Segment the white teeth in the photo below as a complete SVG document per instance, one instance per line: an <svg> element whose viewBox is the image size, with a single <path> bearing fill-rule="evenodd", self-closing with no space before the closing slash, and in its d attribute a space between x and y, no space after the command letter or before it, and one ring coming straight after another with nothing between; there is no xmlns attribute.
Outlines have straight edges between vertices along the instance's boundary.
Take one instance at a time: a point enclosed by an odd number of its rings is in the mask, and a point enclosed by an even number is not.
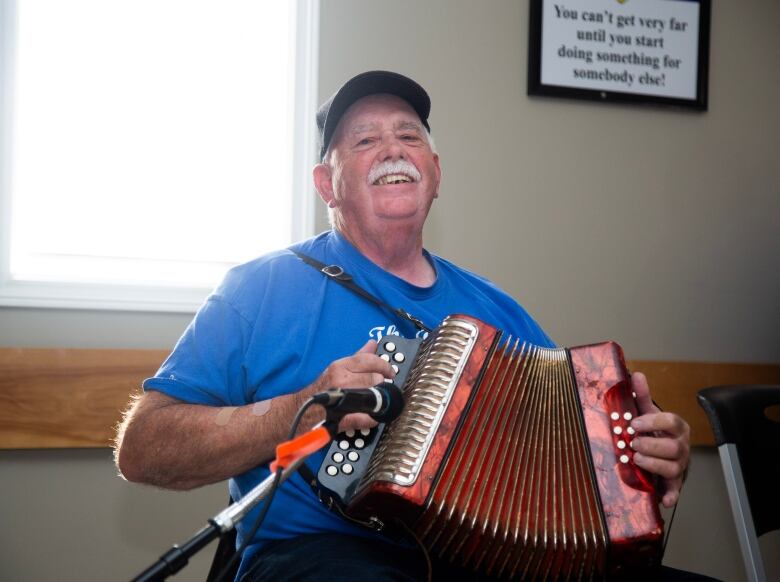
<svg viewBox="0 0 780 582"><path fill-rule="evenodd" d="M380 177L375 183L377 185L382 185L403 183L407 183L412 182L411 178L405 175L399 174L390 174L385 176Z"/></svg>

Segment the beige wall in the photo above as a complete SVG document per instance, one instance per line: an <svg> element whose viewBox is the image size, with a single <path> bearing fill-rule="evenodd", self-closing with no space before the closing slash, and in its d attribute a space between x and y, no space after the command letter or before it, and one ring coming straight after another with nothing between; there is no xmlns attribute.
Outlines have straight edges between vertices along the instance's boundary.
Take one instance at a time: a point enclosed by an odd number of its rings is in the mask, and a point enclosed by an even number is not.
<svg viewBox="0 0 780 582"><path fill-rule="evenodd" d="M320 94L324 98L346 78L366 69L386 68L409 74L428 88L433 100L431 123L442 158L445 179L426 234L426 245L433 251L496 280L522 302L562 345L617 338L631 358L780 362L778 227L780 223L780 167L776 144L780 128L778 73L780 4L769 0L717 3L713 10L709 112L703 113L526 97L527 3L514 0L397 2L322 0ZM221 507L226 494L220 485L187 494L174 494L128 485L116 478L107 451L0 452L0 517L0 580L100 580L129 578L170 546L184 540ZM171 347L189 319L185 316L0 308L0 346ZM743 580L717 454L711 450L696 451L687 489L679 506L667 553L669 565L697 570L728 580ZM176 580L203 580L206 559L202 559ZM778 554L780 536L763 541Z"/></svg>

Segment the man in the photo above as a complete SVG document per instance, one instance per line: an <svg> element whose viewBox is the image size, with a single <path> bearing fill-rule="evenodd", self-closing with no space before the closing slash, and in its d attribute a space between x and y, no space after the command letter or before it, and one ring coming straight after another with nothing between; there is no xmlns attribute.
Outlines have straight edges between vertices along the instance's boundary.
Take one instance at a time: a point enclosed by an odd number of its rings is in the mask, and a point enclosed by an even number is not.
<svg viewBox="0 0 780 582"><path fill-rule="evenodd" d="M390 332L413 338L415 327L340 286L285 249L235 268L202 307L157 375L144 383L145 395L132 408L120 433L116 462L126 479L182 490L230 478L230 493L237 499L265 477L277 443L285 439L296 411L309 396L332 387L354 388L375 386L395 372L375 354L375 340ZM393 307L400 307L434 327L450 313L468 313L522 340L548 347L553 343L521 306L491 283L423 250L422 230L431 205L439 194L441 169L429 135L430 100L424 89L412 80L394 73L374 71L350 79L316 114L322 142L322 162L314 168L314 184L330 211L335 229L292 247L326 264L340 265L360 286ZM263 525L243 556L240 576L251 569L248 579L357 579L368 576L378 579L425 579L427 566L419 550L348 522L326 509L298 474L282 484ZM643 375L633 375L641 415L632 422L644 436L634 439L636 464L664 478L663 504L671 507L677 500L689 455L688 426L681 418L654 408ZM369 427L375 424L367 415L349 414L340 422L340 429ZM325 416L314 406L304 417L300 430L310 429ZM246 536L258 510L239 525L239 539ZM307 461L312 471L317 472L323 452Z"/></svg>

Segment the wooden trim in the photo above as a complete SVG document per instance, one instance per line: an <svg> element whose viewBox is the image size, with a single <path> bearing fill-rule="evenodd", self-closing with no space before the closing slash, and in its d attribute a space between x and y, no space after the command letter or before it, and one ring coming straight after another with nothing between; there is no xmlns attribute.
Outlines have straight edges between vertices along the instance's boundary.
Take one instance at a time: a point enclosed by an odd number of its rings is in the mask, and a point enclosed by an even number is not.
<svg viewBox="0 0 780 582"><path fill-rule="evenodd" d="M109 447L114 434L114 429L132 394L138 393L143 379L153 375L167 355L167 351L153 350L40 349L20 348L0 348L0 449ZM713 440L708 422L696 399L696 392L703 387L725 384L780 384L780 364L738 364L634 360L628 362L630 369L643 371L648 377L655 401L663 408L677 413L688 420L692 430L692 445L713 445Z"/></svg>

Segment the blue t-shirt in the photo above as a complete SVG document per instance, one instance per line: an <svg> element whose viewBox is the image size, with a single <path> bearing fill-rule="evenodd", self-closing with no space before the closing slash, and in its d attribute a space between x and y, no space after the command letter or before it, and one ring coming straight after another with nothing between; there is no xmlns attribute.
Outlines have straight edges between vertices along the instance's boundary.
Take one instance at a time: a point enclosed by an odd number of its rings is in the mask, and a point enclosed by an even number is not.
<svg viewBox="0 0 780 582"><path fill-rule="evenodd" d="M399 335L409 338L420 335L413 325L390 314L333 281L306 264L286 249L233 268L202 306L157 374L143 383L144 390L157 390L184 402L218 406L239 406L295 392L312 383L332 361L354 354L369 339L378 340L387 335ZM357 284L392 307L401 307L433 329L449 314L460 313L471 315L521 339L540 346L553 347L551 340L517 302L488 281L426 251L425 255L436 271L436 282L430 287L417 287L387 272L366 258L338 232L330 231L291 247L324 263L341 265ZM374 532L346 522L320 503L308 484L296 473L279 488L264 523L244 556L244 562L266 541L331 531L363 536L377 536ZM260 466L230 480L231 495L237 500L269 474L268 466ZM260 508L256 507L238 526L239 544L253 524ZM325 454L325 449L306 460L315 475Z"/></svg>

